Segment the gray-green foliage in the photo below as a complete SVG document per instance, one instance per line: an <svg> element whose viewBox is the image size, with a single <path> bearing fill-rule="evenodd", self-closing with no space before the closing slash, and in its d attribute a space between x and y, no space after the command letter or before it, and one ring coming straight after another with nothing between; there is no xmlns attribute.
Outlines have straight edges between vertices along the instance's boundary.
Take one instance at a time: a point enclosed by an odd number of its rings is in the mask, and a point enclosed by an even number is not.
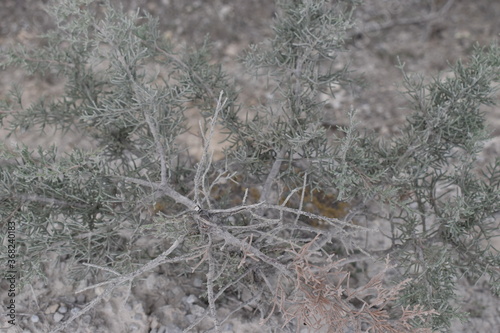
<svg viewBox="0 0 500 333"><path fill-rule="evenodd" d="M491 216L500 209L500 161L482 171L476 169L476 157L487 135L480 105L493 105L492 84L500 79L500 51L498 47L478 48L466 65L460 62L451 68L451 75L425 84L421 78L409 76L401 67L409 101L414 111L399 136L387 142L362 133L352 111L350 125L342 130L344 135L328 139L322 121L323 106L319 93L331 94L332 84L348 84L353 80L346 66L337 66L337 54L346 51L343 38L348 27L353 4L330 5L328 1L280 1L272 40L251 48L245 57L245 63L256 75L267 75L276 100L255 110L253 118L239 117L244 110L235 102L237 94L219 65L211 65L207 43L194 51L174 52L174 47L162 38L154 18L137 14L130 17L100 2L64 0L51 7L57 28L43 36L43 46L32 50L20 47L11 51L2 64L20 66L34 74L52 75L65 82L65 92L58 98L23 107L18 91L4 107L13 111L13 128L35 129L34 125L54 125L63 131L76 127L98 142L95 152L76 151L59 158L54 150L4 149L0 191L2 219L17 222L19 257L24 266L24 282L40 272L45 252L53 252L75 259L75 269L83 261L128 272L147 259L133 241L143 236L159 239L184 239L179 255L207 246L207 253L198 269L206 271L217 290L224 291L227 286L238 289L250 283L267 286L267 296L251 291L269 302L274 292L267 277L273 274L289 277L283 270L293 258L285 249L296 249L320 235L323 241L315 251L347 257L353 252L362 253L363 247L354 240L353 216L365 217L364 227L371 228L372 207L382 208L377 216L391 226L391 247L372 257L388 255L399 264L400 279L413 278L399 300L404 305L420 305L438 312L429 323L414 323L439 329L448 327L457 310L453 306L456 280L465 274L473 278L488 274L494 291L499 292L499 257L487 244L494 226ZM215 119L228 134L232 145L225 152L225 163L212 162L207 153L198 165L190 164L187 153L180 150L175 139L183 132L184 110L196 107L204 118L206 130ZM271 194L278 188L287 194L316 190L335 191L340 199L361 201L343 220L324 218L330 229L318 230L295 223L307 213L288 207ZM267 206L230 211L211 208L231 209L230 203L211 197L211 189L222 179L230 181L237 174L262 186L261 198ZM168 196L171 208L156 216L150 211L159 195ZM202 217L215 225L205 225L194 217L190 199L202 209ZM242 251L263 261L242 261ZM212 287L207 290L208 301L214 298ZM253 245L250 252L237 244ZM222 90L225 103L218 99Z"/></svg>
<svg viewBox="0 0 500 333"><path fill-rule="evenodd" d="M393 177L412 190L418 209L406 212L401 218L400 235L396 236L404 245L412 243L411 251L401 251L402 261L407 273L416 277L403 299L407 303L418 303L433 307L442 314L434 319L435 326L448 326L451 315L456 311L449 301L454 298L455 281L465 274L475 279L486 273L489 277L493 290L498 294L499 275L496 271L499 263L498 251L489 247L488 242L497 228L493 214L499 211L499 160L481 172L477 169L476 155L482 148L482 141L487 138L485 120L479 106L492 104L493 82L498 82L500 66L499 47L495 45L488 48L476 48L467 66L459 62L451 69L453 75L446 79L436 79L425 86L421 79L405 76L407 92L415 112L409 119L402 138L395 140L393 149L398 169L393 171Z"/></svg>

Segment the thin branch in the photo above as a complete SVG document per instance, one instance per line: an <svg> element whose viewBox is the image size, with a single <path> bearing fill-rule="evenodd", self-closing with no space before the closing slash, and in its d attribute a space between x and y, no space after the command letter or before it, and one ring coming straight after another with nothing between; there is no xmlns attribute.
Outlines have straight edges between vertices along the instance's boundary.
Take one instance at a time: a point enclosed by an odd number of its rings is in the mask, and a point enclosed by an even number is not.
<svg viewBox="0 0 500 333"><path fill-rule="evenodd" d="M378 231L375 229L368 228L360 226L335 218L331 218L300 210L279 205L265 205L265 208L270 209L274 209L280 211L301 215L308 217L312 219L316 219L327 222L331 225L339 225L343 227L347 226L356 229L367 231Z"/></svg>
<svg viewBox="0 0 500 333"><path fill-rule="evenodd" d="M144 113L145 118L154 139L156 147L156 150L160 158L161 176L161 182L162 186L166 186L168 181L167 176L167 168L165 152L157 127L148 111L150 110L145 110Z"/></svg>
<svg viewBox="0 0 500 333"><path fill-rule="evenodd" d="M84 266L95 268L106 271L118 276L121 276L121 274L114 270L110 269L110 268L97 265L88 263L83 263Z"/></svg>
<svg viewBox="0 0 500 333"><path fill-rule="evenodd" d="M307 175L308 177L307 171L304 175L303 185L302 188L300 200L298 210L301 211L303 210L303 206L305 193L306 189L307 181ZM299 219L300 215L298 213L294 221L294 225L296 225Z"/></svg>
<svg viewBox="0 0 500 333"><path fill-rule="evenodd" d="M168 185L163 186L160 184L136 178L119 176L115 176L115 178L121 179L127 182L151 188L160 191L178 203L182 204L191 210L195 210L197 206L194 201L182 195L173 189Z"/></svg>
<svg viewBox="0 0 500 333"><path fill-rule="evenodd" d="M184 329L183 332L183 333L192 332L193 328L197 326L200 322L208 316L209 310L210 309L205 309L205 311L201 314L197 316L191 324L191 325Z"/></svg>
<svg viewBox="0 0 500 333"><path fill-rule="evenodd" d="M222 98L224 92L221 91L218 98L216 107L209 126L209 131L207 139L205 137L202 130L202 135L204 139L204 143L203 152L201 159L198 165L194 179L194 201L198 204L200 203L199 196L200 188L204 188L204 184L205 178L210 168L210 165L212 161L212 155L210 151L209 152L215 130L215 128L218 118L218 116L227 101L227 97L224 101ZM205 195L209 195L206 192Z"/></svg>
<svg viewBox="0 0 500 333"><path fill-rule="evenodd" d="M73 69L76 67L75 64L57 60L45 59L38 59L29 57L25 57L22 59L35 63L46 63L56 65L60 65Z"/></svg>
<svg viewBox="0 0 500 333"><path fill-rule="evenodd" d="M264 202L259 202L259 203L247 205L243 205L229 208L225 209L214 209L208 210L206 211L209 215L210 214L233 215L243 211L249 211L255 209L264 205Z"/></svg>
<svg viewBox="0 0 500 333"><path fill-rule="evenodd" d="M282 163L286 152L288 148L284 145L281 150L278 153L271 169L268 175L264 184L260 199L260 201L264 201L264 202L268 203L270 193L273 182L276 180Z"/></svg>
<svg viewBox="0 0 500 333"><path fill-rule="evenodd" d="M215 271L215 260L212 255L212 238L210 234L208 235L209 241L209 247L207 252L208 260L208 267L209 265L207 276L207 294L210 312L212 319L214 323L216 332L220 333L220 325L219 321L217 317L217 313L215 303L214 291Z"/></svg>

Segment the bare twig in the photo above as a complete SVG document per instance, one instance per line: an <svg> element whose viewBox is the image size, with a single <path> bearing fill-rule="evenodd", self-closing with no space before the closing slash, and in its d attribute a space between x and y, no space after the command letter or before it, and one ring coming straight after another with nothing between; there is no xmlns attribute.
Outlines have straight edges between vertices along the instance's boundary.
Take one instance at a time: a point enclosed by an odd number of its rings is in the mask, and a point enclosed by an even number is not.
<svg viewBox="0 0 500 333"><path fill-rule="evenodd" d="M301 211L303 210L304 196L305 196L307 180L307 171L304 175L303 183L301 191L301 196L300 198L298 210ZM296 225L299 219L300 215L298 213L294 221L295 226Z"/></svg>
<svg viewBox="0 0 500 333"><path fill-rule="evenodd" d="M335 218L331 218L300 210L280 205L265 205L265 208L270 209L274 209L280 211L301 215L308 217L312 219L316 219L327 222L329 225L346 227L347 226L354 229L358 229L368 231L377 231L374 229L368 228L351 223Z"/></svg>
<svg viewBox="0 0 500 333"><path fill-rule="evenodd" d="M208 135L206 139L202 129L201 133L204 140L203 154L199 163L198 164L194 181L194 201L198 204L200 203L199 196L200 192L200 188L204 188L204 182L212 161L212 153L210 152L210 148L215 130L215 128L218 118L219 113L223 109L227 99L222 99L223 95L223 91L221 91L218 98L217 103L214 114L210 122ZM208 196L209 192L204 195Z"/></svg>
<svg viewBox="0 0 500 333"><path fill-rule="evenodd" d="M285 145L278 153L273 164L264 184L260 200L261 201L268 203L272 185L273 183L276 179L280 169L282 163L286 152L288 148Z"/></svg>
<svg viewBox="0 0 500 333"><path fill-rule="evenodd" d="M145 110L144 113L145 119L153 136L155 143L157 152L160 158L161 178L161 182L162 186L167 185L167 167L165 154L165 150L162 143L160 136L158 132L157 124L155 124L149 112L149 110Z"/></svg>
<svg viewBox="0 0 500 333"><path fill-rule="evenodd" d="M236 214L240 212L246 211L250 211L258 208L265 204L263 203L265 202L259 202L259 203L247 205L242 205L225 209L215 209L207 210L207 213L212 214L231 215Z"/></svg>
<svg viewBox="0 0 500 333"><path fill-rule="evenodd" d="M207 276L207 294L209 305L210 313L215 326L216 333L220 333L220 326L219 321L217 317L217 313L215 304L214 291L214 286L213 286L215 279L215 260L212 255L211 250L212 245L211 234L208 235L209 241L209 247L207 252L208 260L208 267L209 265Z"/></svg>
<svg viewBox="0 0 500 333"><path fill-rule="evenodd" d="M182 195L173 189L168 185L163 186L160 184L140 179L130 177L116 176L116 178L124 180L124 181L155 189L160 191L178 203L181 203L189 209L194 210L197 206L194 201Z"/></svg>
<svg viewBox="0 0 500 333"><path fill-rule="evenodd" d="M94 264L87 263L83 263L84 266L86 266L109 272L115 275L119 276L122 275L114 270L113 270L108 267L99 266Z"/></svg>

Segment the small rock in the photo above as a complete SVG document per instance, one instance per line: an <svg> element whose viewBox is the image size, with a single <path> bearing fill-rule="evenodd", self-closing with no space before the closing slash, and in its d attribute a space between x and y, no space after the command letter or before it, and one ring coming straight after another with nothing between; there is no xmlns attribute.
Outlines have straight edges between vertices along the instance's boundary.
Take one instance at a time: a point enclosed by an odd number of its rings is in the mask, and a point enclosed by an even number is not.
<svg viewBox="0 0 500 333"><path fill-rule="evenodd" d="M78 304L82 304L85 303L86 298L84 294L79 294L76 299L76 301Z"/></svg>
<svg viewBox="0 0 500 333"><path fill-rule="evenodd" d="M62 314L65 314L67 311L68 310L66 306L63 305L59 307L58 312Z"/></svg>
<svg viewBox="0 0 500 333"><path fill-rule="evenodd" d="M35 323L39 322L40 318L39 319L38 315L35 314L30 317L31 322Z"/></svg>
<svg viewBox="0 0 500 333"><path fill-rule="evenodd" d="M53 318L55 323L58 323L63 319L64 315L60 313L58 313L58 312L54 314Z"/></svg>
<svg viewBox="0 0 500 333"><path fill-rule="evenodd" d="M198 300L196 296L192 294L188 296L185 300L186 303L191 305L192 304L196 302Z"/></svg>
<svg viewBox="0 0 500 333"><path fill-rule="evenodd" d="M56 312L59 307L59 304L54 304L50 305L45 311L45 314L52 314Z"/></svg>
<svg viewBox="0 0 500 333"><path fill-rule="evenodd" d="M230 14L233 9L232 8L230 5L225 5L221 7L218 13L219 16L222 21L224 21L226 17Z"/></svg>
<svg viewBox="0 0 500 333"><path fill-rule="evenodd" d="M222 331L225 332L234 332L234 325L230 323L226 323L222 328Z"/></svg>
<svg viewBox="0 0 500 333"><path fill-rule="evenodd" d="M123 296L123 292L119 290L113 290L111 295L113 296L111 297L116 297L121 298Z"/></svg>
<svg viewBox="0 0 500 333"><path fill-rule="evenodd" d="M65 301L68 303L75 303L76 301L76 297L72 295L70 296L65 297Z"/></svg>
<svg viewBox="0 0 500 333"><path fill-rule="evenodd" d="M179 287L177 286L171 289L171 290L174 295L174 297L178 297L179 295L183 294L183 290Z"/></svg>
<svg viewBox="0 0 500 333"><path fill-rule="evenodd" d="M225 55L232 57L234 57L238 56L239 50L240 52L239 47L238 45L233 43L234 44L229 44L225 49L224 51Z"/></svg>
<svg viewBox="0 0 500 333"><path fill-rule="evenodd" d="M72 308L70 312L71 312L72 316L73 315L77 314L80 310L80 309L79 307L76 307Z"/></svg>
<svg viewBox="0 0 500 333"><path fill-rule="evenodd" d="M193 283L194 286L198 288L201 287L202 287L203 282L202 281L200 278L194 278Z"/></svg>
<svg viewBox="0 0 500 333"><path fill-rule="evenodd" d="M182 333L183 331L183 330L176 326L172 324L169 324L165 326L161 326L158 330L157 333Z"/></svg>
<svg viewBox="0 0 500 333"><path fill-rule="evenodd" d="M189 314L185 316L185 318L188 322L189 323L191 324L195 322L196 320L197 322L197 316L196 316L192 314Z"/></svg>
<svg viewBox="0 0 500 333"><path fill-rule="evenodd" d="M205 309L202 307L198 305L193 305L190 310L193 315L200 316L205 312Z"/></svg>
<svg viewBox="0 0 500 333"><path fill-rule="evenodd" d="M153 316L152 315L151 320L150 326L152 330L150 333L154 333L153 330L155 330L159 325L160 327L160 325L157 318L155 317L157 316Z"/></svg>

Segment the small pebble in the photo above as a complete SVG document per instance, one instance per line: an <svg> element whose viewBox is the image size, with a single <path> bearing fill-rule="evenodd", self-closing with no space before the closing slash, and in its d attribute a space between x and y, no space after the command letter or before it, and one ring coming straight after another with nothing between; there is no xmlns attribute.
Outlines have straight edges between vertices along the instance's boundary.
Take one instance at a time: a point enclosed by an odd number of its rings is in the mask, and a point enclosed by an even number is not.
<svg viewBox="0 0 500 333"><path fill-rule="evenodd" d="M59 307L58 312L62 314L65 314L67 311L68 310L66 306L63 305Z"/></svg>
<svg viewBox="0 0 500 333"><path fill-rule="evenodd" d="M39 317L35 314L30 317L31 322L35 323L39 322Z"/></svg>
<svg viewBox="0 0 500 333"><path fill-rule="evenodd" d="M60 313L58 313L58 312L54 314L53 317L55 323L58 323L63 319L64 315Z"/></svg>
<svg viewBox="0 0 500 333"><path fill-rule="evenodd" d="M203 282L202 281L200 278L194 278L193 283L194 286L198 288L201 287L202 287Z"/></svg>
<svg viewBox="0 0 500 333"><path fill-rule="evenodd" d="M234 332L234 325L230 323L226 323L222 328L223 332Z"/></svg>
<svg viewBox="0 0 500 333"><path fill-rule="evenodd" d="M72 315L73 315L77 314L80 310L80 309L79 307L75 307L70 310L70 311Z"/></svg>
<svg viewBox="0 0 500 333"><path fill-rule="evenodd" d="M204 313L205 309L202 307L198 305L193 305L190 310L193 315L200 316Z"/></svg>
<svg viewBox="0 0 500 333"><path fill-rule="evenodd" d="M76 302L80 304L83 304L85 302L86 298L84 294L79 294L76 299Z"/></svg>
<svg viewBox="0 0 500 333"><path fill-rule="evenodd" d="M52 314L56 312L59 307L59 304L54 304L50 305L45 311L45 314Z"/></svg>
<svg viewBox="0 0 500 333"><path fill-rule="evenodd" d="M182 333L183 331L183 330L176 326L172 324L167 324L167 326L162 326L157 329L156 333ZM153 331L150 332L153 333Z"/></svg>
<svg viewBox="0 0 500 333"><path fill-rule="evenodd" d="M183 294L183 290L179 287L175 287L171 289L172 293L173 293L174 297L177 297Z"/></svg>
<svg viewBox="0 0 500 333"><path fill-rule="evenodd" d="M196 302L197 301L197 297L194 295L192 294L188 296L185 301L186 301L186 303L191 305L192 304Z"/></svg>
<svg viewBox="0 0 500 333"><path fill-rule="evenodd" d="M192 314L189 314L185 316L185 318L188 322L189 323L191 324L195 322L196 320L197 322L197 316Z"/></svg>

